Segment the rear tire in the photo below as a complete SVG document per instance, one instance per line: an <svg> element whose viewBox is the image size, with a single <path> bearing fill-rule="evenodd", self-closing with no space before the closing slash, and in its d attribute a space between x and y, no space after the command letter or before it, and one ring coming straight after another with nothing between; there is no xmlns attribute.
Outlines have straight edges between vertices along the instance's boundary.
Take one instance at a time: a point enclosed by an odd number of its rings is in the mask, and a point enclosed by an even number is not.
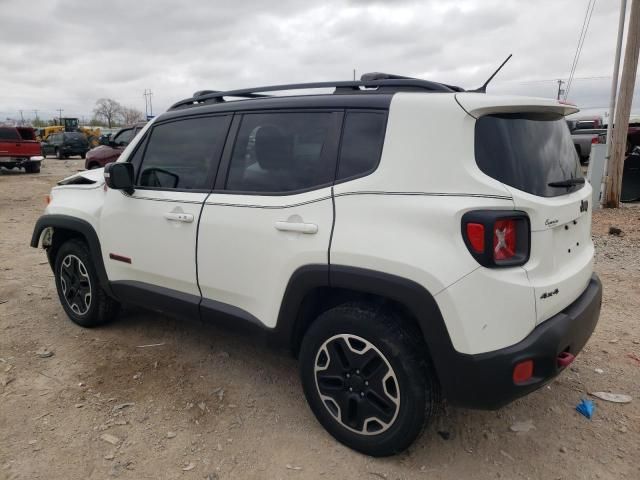
<svg viewBox="0 0 640 480"><path fill-rule="evenodd" d="M120 307L119 303L107 295L101 287L100 283L87 246L82 240L72 239L61 245L57 251L54 267L54 274L57 291L62 306L66 313L73 322L84 327L95 327L106 323L114 319L117 315Z"/></svg>
<svg viewBox="0 0 640 480"><path fill-rule="evenodd" d="M60 150L56 148L55 151L55 155L56 159L61 160L63 159L63 156Z"/></svg>
<svg viewBox="0 0 640 480"><path fill-rule="evenodd" d="M409 331L398 314L366 304L345 304L326 311L315 320L304 337L300 353L300 373L305 396L316 418L334 438L352 449L373 456L386 456L400 453L411 445L436 412L440 397L438 384L428 362L426 348L420 336Z"/></svg>
<svg viewBox="0 0 640 480"><path fill-rule="evenodd" d="M84 152L80 154L81 158L84 159L86 158L86 152Z"/></svg>

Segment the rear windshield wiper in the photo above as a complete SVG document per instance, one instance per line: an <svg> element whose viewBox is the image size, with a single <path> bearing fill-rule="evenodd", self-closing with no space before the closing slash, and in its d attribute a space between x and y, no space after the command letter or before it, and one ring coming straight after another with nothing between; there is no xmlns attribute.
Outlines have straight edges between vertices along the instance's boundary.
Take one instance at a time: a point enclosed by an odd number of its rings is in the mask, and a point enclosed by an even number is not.
<svg viewBox="0 0 640 480"><path fill-rule="evenodd" d="M577 185L580 185L585 183L585 179L583 178L570 178L572 179L561 180L563 181L552 182L548 183L548 186L553 187L569 187Z"/></svg>

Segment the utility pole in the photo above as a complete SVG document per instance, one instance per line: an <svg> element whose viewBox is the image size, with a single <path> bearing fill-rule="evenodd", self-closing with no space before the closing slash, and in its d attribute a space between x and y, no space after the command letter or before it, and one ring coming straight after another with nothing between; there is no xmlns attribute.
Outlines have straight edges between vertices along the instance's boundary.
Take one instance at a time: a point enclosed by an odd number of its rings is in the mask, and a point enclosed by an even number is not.
<svg viewBox="0 0 640 480"><path fill-rule="evenodd" d="M57 110L59 113L59 124L62 125L62 112L65 110L61 109L57 109Z"/></svg>
<svg viewBox="0 0 640 480"><path fill-rule="evenodd" d="M143 96L145 97L145 119L149 117L149 115L153 116L152 100L151 98L153 94L151 90L152 89L145 89Z"/></svg>
<svg viewBox="0 0 640 480"><path fill-rule="evenodd" d="M615 115L610 161L608 172L605 206L609 208L618 208L621 193L622 179L628 128L639 56L640 52L640 0L631 0L631 4L627 34L627 39L619 93Z"/></svg>
<svg viewBox="0 0 640 480"><path fill-rule="evenodd" d="M33 110L35 117L35 121L38 121L38 110L36 109Z"/></svg>
<svg viewBox="0 0 640 480"><path fill-rule="evenodd" d="M562 84L566 83L566 82L560 79L557 80L558 85L557 96L557 100L560 100L561 95L565 92L564 91L562 88Z"/></svg>
<svg viewBox="0 0 640 480"><path fill-rule="evenodd" d="M19 110L20 115L21 119L21 125L24 125L24 123L23 110Z"/></svg>
<svg viewBox="0 0 640 480"><path fill-rule="evenodd" d="M356 69L353 69L353 81L357 80L356 79Z"/></svg>
<svg viewBox="0 0 640 480"><path fill-rule="evenodd" d="M616 96L619 77L619 70L626 12L626 6L627 0L621 0L619 16L618 31L616 46L616 51L614 59L614 67L611 88L610 101L608 115L606 139L606 150L603 175L602 180L600 203L605 204L606 194L610 187L608 171L611 155L611 151L613 128L615 113Z"/></svg>

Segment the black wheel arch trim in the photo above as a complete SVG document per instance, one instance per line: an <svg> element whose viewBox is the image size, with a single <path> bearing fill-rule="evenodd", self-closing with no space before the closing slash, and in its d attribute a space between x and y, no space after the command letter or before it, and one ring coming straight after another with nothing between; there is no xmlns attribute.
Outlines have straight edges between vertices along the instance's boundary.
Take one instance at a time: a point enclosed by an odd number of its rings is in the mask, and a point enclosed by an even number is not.
<svg viewBox="0 0 640 480"><path fill-rule="evenodd" d="M346 288L376 295L392 300L404 306L417 322L423 336L428 349L428 354L446 396L448 379L452 376L447 374L449 370L449 361L458 355L451 341L444 319L433 295L423 286L411 280L398 276L373 270L347 266L331 265L330 270L330 286L336 288Z"/></svg>
<svg viewBox="0 0 640 480"><path fill-rule="evenodd" d="M459 355L452 343L442 315L435 299L431 293L421 285L409 279L369 269L331 264L333 265L310 265L302 267L294 272L284 294L275 331L275 340L280 346L292 348L299 333L299 329L303 327L298 320L299 311L305 297L313 288L324 287L346 289L366 294L371 294L392 300L404 306L418 323L428 349L428 353L445 394L451 381L450 365Z"/></svg>
<svg viewBox="0 0 640 480"><path fill-rule="evenodd" d="M46 228L53 227L55 236L55 229L58 228L76 232L84 238L88 246L92 261L100 282L102 289L111 297L116 298L110 286L102 255L101 246L97 233L91 224L86 221L72 216L57 214L47 214L40 217L37 221L34 228L30 244L34 248L38 248L42 233ZM55 259L50 259L52 269Z"/></svg>

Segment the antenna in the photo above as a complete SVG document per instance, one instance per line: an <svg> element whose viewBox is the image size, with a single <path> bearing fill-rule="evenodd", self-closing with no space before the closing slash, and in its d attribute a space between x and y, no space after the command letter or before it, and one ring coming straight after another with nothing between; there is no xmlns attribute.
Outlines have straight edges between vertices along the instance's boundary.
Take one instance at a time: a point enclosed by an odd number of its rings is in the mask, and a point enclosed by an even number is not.
<svg viewBox="0 0 640 480"><path fill-rule="evenodd" d="M509 55L503 62L486 81L482 86L474 90L470 90L471 92L482 93L486 93L486 88L487 86L496 75L510 59L512 56L512 54L509 54Z"/></svg>

